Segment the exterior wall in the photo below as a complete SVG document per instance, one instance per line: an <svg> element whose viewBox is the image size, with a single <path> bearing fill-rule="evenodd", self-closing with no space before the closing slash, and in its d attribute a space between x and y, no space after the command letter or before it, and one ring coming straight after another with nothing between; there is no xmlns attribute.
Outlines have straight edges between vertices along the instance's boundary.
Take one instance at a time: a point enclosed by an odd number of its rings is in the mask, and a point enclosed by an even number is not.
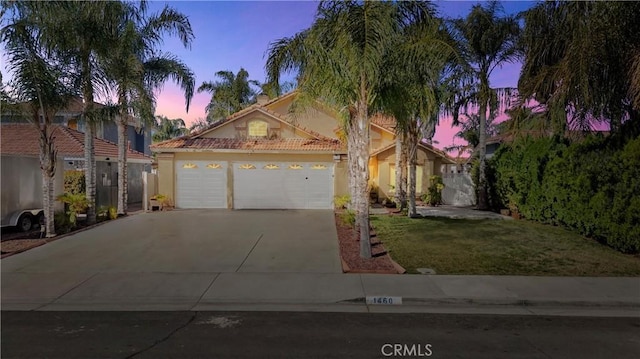
<svg viewBox="0 0 640 359"><path fill-rule="evenodd" d="M157 156L157 160L158 166L157 170L158 178L158 193L166 196L173 201L175 200L175 173L174 154L170 153L159 153Z"/></svg>
<svg viewBox="0 0 640 359"><path fill-rule="evenodd" d="M332 138L337 138L336 131L340 125L338 121L334 117L319 109L310 108L305 110L302 114L295 114L289 115L291 119L292 123L296 124L304 128L312 130L324 136Z"/></svg>
<svg viewBox="0 0 640 359"><path fill-rule="evenodd" d="M9 156L3 155L0 160L1 168L1 214L3 218L15 211L20 210L42 208L43 204L42 199L42 176L40 168L39 159L35 157ZM54 182L54 197L63 193L64 162L62 158L58 158L56 168L56 172ZM63 205L56 201L53 207L57 210L63 210Z"/></svg>
<svg viewBox="0 0 640 359"><path fill-rule="evenodd" d="M393 198L394 192L391 188L391 177L390 169L395 167L395 148L390 148L376 156L377 171L371 173L372 180L379 186L378 195L380 199L387 198ZM428 152L421 148L418 148L417 163L416 174L416 178L421 178L421 186L416 188L416 195L419 196L427 191L430 184L429 178L434 171L435 161L440 161L433 154Z"/></svg>
<svg viewBox="0 0 640 359"><path fill-rule="evenodd" d="M380 131L381 139L381 146L377 148L388 146L392 143L395 143L395 135L383 130L379 130ZM378 130L376 127L372 127L372 129L377 130Z"/></svg>
<svg viewBox="0 0 640 359"><path fill-rule="evenodd" d="M349 187L348 182L349 184L348 175L348 167L347 163L346 156L342 156L345 158L339 162L335 163L334 182L335 196L350 195Z"/></svg>
<svg viewBox="0 0 640 359"><path fill-rule="evenodd" d="M293 101L294 95L288 98L271 105L266 106L271 110L280 114L290 119L292 123L307 129L309 129L319 133L324 136L335 138L336 136L335 130L340 126L336 118L323 110L311 107L298 111L298 113L290 113L289 111Z"/></svg>

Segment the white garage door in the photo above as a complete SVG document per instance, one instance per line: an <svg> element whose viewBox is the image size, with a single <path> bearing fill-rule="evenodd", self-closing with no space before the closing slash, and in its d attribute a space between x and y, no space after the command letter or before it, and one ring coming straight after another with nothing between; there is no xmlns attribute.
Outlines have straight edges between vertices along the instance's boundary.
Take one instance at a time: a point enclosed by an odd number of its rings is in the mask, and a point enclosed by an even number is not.
<svg viewBox="0 0 640 359"><path fill-rule="evenodd" d="M250 162L233 163L234 182L234 209L333 209L333 163L302 163L286 162L282 163Z"/></svg>
<svg viewBox="0 0 640 359"><path fill-rule="evenodd" d="M206 161L176 161L176 208L227 208L227 166L226 162Z"/></svg>

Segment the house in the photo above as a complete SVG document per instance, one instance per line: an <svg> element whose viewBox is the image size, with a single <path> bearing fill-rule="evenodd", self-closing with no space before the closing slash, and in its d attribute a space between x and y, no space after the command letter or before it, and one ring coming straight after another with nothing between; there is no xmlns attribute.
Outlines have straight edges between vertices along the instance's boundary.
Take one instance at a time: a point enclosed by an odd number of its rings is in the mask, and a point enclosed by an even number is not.
<svg viewBox="0 0 640 359"><path fill-rule="evenodd" d="M42 178L39 162L39 134L32 124L15 123L0 125L0 143L2 187L2 216L21 208L42 208ZM117 206L117 164L118 150L116 144L96 137L95 142L96 170L97 178L96 201L97 206ZM67 170L82 170L84 162L84 133L61 125L54 125L53 136L58 158L54 194L57 195L63 193L63 173ZM128 150L128 203L141 203L143 193L142 172L150 170L152 158L134 150Z"/></svg>
<svg viewBox="0 0 640 359"><path fill-rule="evenodd" d="M81 97L72 97L66 107L55 113L52 123L62 125L81 132L85 131L85 124L81 117L83 109L83 103ZM151 131L146 129L144 125L138 119L132 118L128 121L127 130L127 138L131 149L149 156L152 154L149 148L151 142ZM118 143L117 124L113 121L100 121L96 123L96 137L102 139L115 143ZM1 120L2 123L27 123L23 116L6 113L2 113ZM98 109L106 106L96 102L94 105Z"/></svg>
<svg viewBox="0 0 640 359"><path fill-rule="evenodd" d="M151 149L158 155L158 192L172 198L177 208L282 209L332 209L334 196L349 194L346 144L340 140L340 125L329 109L311 108L295 114L290 110L295 96L293 92L271 100L260 97L257 103L230 116L196 133L152 145ZM395 149L394 120L382 117L372 119L371 132L370 185L378 191L379 198L392 197L395 179ZM430 174L439 174L441 164L453 162L447 155L427 144L419 144L417 173L418 193L426 191Z"/></svg>

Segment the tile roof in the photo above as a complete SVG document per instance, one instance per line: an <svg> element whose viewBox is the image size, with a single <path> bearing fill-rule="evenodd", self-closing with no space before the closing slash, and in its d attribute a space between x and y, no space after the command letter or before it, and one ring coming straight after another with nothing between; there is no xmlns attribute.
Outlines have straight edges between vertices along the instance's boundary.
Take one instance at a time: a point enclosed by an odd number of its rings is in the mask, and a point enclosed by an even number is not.
<svg viewBox="0 0 640 359"><path fill-rule="evenodd" d="M380 114L376 114L370 118L371 123L383 128L387 130L395 133L396 122L395 118L388 116L387 116Z"/></svg>
<svg viewBox="0 0 640 359"><path fill-rule="evenodd" d="M455 160L445 152L436 148L429 144L421 142L417 145L435 154L452 163L455 163ZM381 153L390 149L395 148L395 143L391 143L387 145L371 151L370 156L375 156Z"/></svg>
<svg viewBox="0 0 640 359"><path fill-rule="evenodd" d="M172 149L188 149L211 150L219 150L223 149L232 150L257 151L306 151L313 152L317 151L328 152L343 152L346 150L344 145L338 140L330 140L291 138L269 140L263 139L249 140L226 138L187 138L183 137L155 144L151 146L153 150Z"/></svg>
<svg viewBox="0 0 640 359"><path fill-rule="evenodd" d="M38 156L40 152L39 147L39 134L32 124L2 124L0 127L0 154L31 156ZM53 125L54 145L58 151L58 155L69 157L84 157L84 133L59 125ZM96 137L94 143L96 156L105 157L109 157L115 160L118 155L118 149L116 144ZM145 155L137 151L129 150L127 155L129 159L145 160L152 161L151 157Z"/></svg>

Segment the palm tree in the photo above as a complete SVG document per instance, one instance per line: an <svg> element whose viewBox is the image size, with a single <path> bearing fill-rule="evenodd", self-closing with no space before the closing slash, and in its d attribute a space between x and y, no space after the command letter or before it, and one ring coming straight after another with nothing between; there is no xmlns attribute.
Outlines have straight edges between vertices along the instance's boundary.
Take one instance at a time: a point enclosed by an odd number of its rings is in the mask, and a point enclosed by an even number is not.
<svg viewBox="0 0 640 359"><path fill-rule="evenodd" d="M416 173L418 145L423 138L430 142L434 135L440 109L443 100L441 86L444 74L451 62L455 60L456 53L450 35L440 19L436 18L433 11L428 18L414 26L407 27L404 36L400 37L392 56L388 56L388 62L384 67L389 69L381 90L381 109L396 118L396 184L397 200L402 210L405 200L404 196L406 187L410 217L417 217L416 202ZM407 161L409 165L408 177L406 173Z"/></svg>
<svg viewBox="0 0 640 359"><path fill-rule="evenodd" d="M185 92L187 113L192 96L195 82L193 74L187 66L171 54L158 52L157 48L161 43L163 33L176 33L186 48L190 45L193 35L190 24L186 16L167 6L160 13L147 17L145 6L133 9L135 13L125 16L117 33L117 44L107 57L103 59L106 74L111 80L118 96L119 114L116 121L118 129L118 215L126 215L128 198L127 174L127 136L126 127L132 117L137 116L145 124L152 124L155 104L154 91L169 78L175 79Z"/></svg>
<svg viewBox="0 0 640 359"><path fill-rule="evenodd" d="M251 85L260 86L259 82L249 79L249 73L242 67L236 75L231 71L218 71L215 75L222 81L210 82L203 82L197 91L199 92L209 92L213 95L205 110L213 120L218 120L226 117L248 106L255 101L256 91L251 88Z"/></svg>
<svg viewBox="0 0 640 359"><path fill-rule="evenodd" d="M189 133L189 129L187 129L184 122L181 118L175 119L170 119L165 116L159 115L161 116L156 116L156 122L155 126L156 130L153 136L153 142L159 142L190 134Z"/></svg>
<svg viewBox="0 0 640 359"><path fill-rule="evenodd" d="M507 107L512 94L511 89L491 89L489 78L495 68L516 59L517 51L516 47L520 32L519 24L514 16L501 16L502 9L498 2L492 1L485 6L474 5L466 18L452 20L452 28L455 38L459 43L464 73L460 78L462 92L459 96L458 108L463 108L470 104L477 107L479 116L478 155L479 159L478 208L485 211L488 207L485 167L486 157L486 145L487 109L492 117L498 107ZM453 118L457 121L457 109Z"/></svg>
<svg viewBox="0 0 640 359"><path fill-rule="evenodd" d="M1 106L5 109L23 116L32 124L39 133L40 159L40 165L42 176L42 190L46 237L55 237L54 208L54 180L56 164L57 151L54 146L52 119L55 113L66 104L70 97L70 92L64 81L68 75L63 72L64 66L53 66L60 62L47 57L47 53L38 42L39 29L34 22L29 4L15 3L13 9L13 17L7 26L2 29L2 41L5 45L9 64L8 68L13 78L10 84L10 93L2 89L2 102Z"/></svg>
<svg viewBox="0 0 640 359"><path fill-rule="evenodd" d="M356 224L360 234L360 255L364 258L371 258L369 218L369 193L368 189L369 171L370 113L379 97L383 74L387 70L382 67L386 56L393 51L392 46L407 25L421 21L430 15L431 8L426 2L356 1L333 2L324 1L319 4L315 20L311 27L289 38L280 39L270 44L266 67L269 82L278 83L282 72L297 70L299 91L301 100L319 99L335 110L342 121L344 131L347 135L349 182L353 208L356 214Z"/></svg>
<svg viewBox="0 0 640 359"><path fill-rule="evenodd" d="M544 105L552 118L555 133L564 135L567 127L590 130L596 122L607 121L612 131L616 131L625 119L640 120L638 97L633 106L634 86L638 89L638 57L640 46L640 25L637 20L640 16L640 3L636 2L558 1L548 1L537 5L522 14L525 24L522 38L523 66L519 84L520 93L525 98L531 98Z"/></svg>
<svg viewBox="0 0 640 359"><path fill-rule="evenodd" d="M89 205L87 212L87 221L90 225L96 221L95 199L96 189L96 169L94 145L95 122L100 119L94 108L94 96L97 92L106 94L108 87L107 78L98 60L105 57L116 44L114 34L123 17L134 12L129 2L111 1L35 2L17 0L16 6L27 9L36 22L39 33L39 39L43 47L60 59L61 63L69 68L74 75L74 82L81 90L83 102L82 119L85 125L85 164L86 194Z"/></svg>

